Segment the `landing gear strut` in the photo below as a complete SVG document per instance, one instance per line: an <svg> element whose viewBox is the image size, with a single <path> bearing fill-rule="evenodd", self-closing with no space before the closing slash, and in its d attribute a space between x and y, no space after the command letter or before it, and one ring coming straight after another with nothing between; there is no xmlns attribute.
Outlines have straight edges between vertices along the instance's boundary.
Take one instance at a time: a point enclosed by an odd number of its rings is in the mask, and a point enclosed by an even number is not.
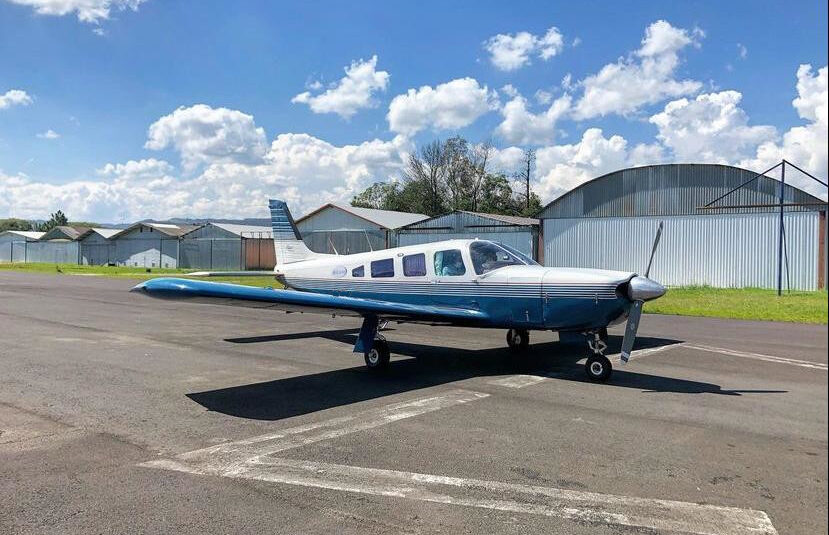
<svg viewBox="0 0 829 535"><path fill-rule="evenodd" d="M526 350L529 345L529 331L524 329L511 329L507 332L506 339L509 348L514 352L521 352Z"/></svg>
<svg viewBox="0 0 829 535"><path fill-rule="evenodd" d="M354 347L354 352L364 354L364 358L367 368L372 371L380 371L388 368L390 360L390 351L388 343L383 336L378 333L378 329L380 322L378 317L374 316L366 316L363 321L357 341Z"/></svg>
<svg viewBox="0 0 829 535"><path fill-rule="evenodd" d="M585 371L589 379L596 382L604 382L608 380L612 372L612 365L608 358L604 355L607 345L602 338L600 330L588 333L588 345L592 353L588 358L585 364Z"/></svg>

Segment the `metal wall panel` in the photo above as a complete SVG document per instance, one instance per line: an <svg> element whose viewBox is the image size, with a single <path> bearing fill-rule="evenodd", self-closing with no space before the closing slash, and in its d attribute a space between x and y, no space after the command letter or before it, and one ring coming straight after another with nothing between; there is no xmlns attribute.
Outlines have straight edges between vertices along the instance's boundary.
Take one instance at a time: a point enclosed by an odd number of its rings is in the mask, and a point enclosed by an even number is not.
<svg viewBox="0 0 829 535"><path fill-rule="evenodd" d="M77 264L79 260L79 243L75 241L52 241L40 242L37 241L33 242L26 242L23 244L25 248L24 257L26 262L45 263L64 263ZM24 261L22 258L18 259L19 252L15 250L15 261Z"/></svg>
<svg viewBox="0 0 829 535"><path fill-rule="evenodd" d="M471 239L476 238L500 242L512 247L533 258L533 251L534 235L532 232L524 231L522 232L472 232L450 233L443 232L437 233L433 232L425 233L402 233L398 235L398 245L402 246L422 244L454 239Z"/></svg>
<svg viewBox="0 0 829 535"><path fill-rule="evenodd" d="M755 172L726 165L708 164L667 164L625 169L601 176L574 189L549 203L538 216L543 219L585 217L624 217L662 215L699 215L699 208L756 176ZM765 204L778 202L780 182L769 177L760 177L716 204L725 205ZM821 202L817 198L787 184L784 193L785 202ZM773 212L775 207L717 210L721 213L758 213ZM786 208L791 211L810 211L816 208Z"/></svg>
<svg viewBox="0 0 829 535"><path fill-rule="evenodd" d="M306 244L312 251L324 253L333 253L334 249L341 254L351 254L386 248L386 230L379 226L361 218L338 209L329 207L297 223L297 228Z"/></svg>
<svg viewBox="0 0 829 535"><path fill-rule="evenodd" d="M553 266L582 267L644 272L659 220L665 221L664 232L654 262L651 275L654 279L671 286L706 285L717 287L752 287L775 288L777 279L777 255L778 215L768 213L707 216L643 217L548 219L544 221L544 265ZM819 219L817 212L790 212L785 214L785 223L791 289L814 290L818 285Z"/></svg>

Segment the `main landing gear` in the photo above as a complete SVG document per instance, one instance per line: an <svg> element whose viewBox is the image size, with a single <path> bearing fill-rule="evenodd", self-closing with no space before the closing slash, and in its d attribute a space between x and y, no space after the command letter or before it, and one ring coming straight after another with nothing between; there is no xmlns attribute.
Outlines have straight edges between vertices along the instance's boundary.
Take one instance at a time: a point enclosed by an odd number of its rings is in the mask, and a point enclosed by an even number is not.
<svg viewBox="0 0 829 535"><path fill-rule="evenodd" d="M362 351L367 368L372 371L381 371L388 368L390 361L390 351L388 343L384 337L378 333L381 323L379 319L375 316L369 316L364 318L362 326L356 343L353 351L359 353Z"/></svg>
<svg viewBox="0 0 829 535"><path fill-rule="evenodd" d="M514 352L524 352L529 346L529 331L524 329L511 329L507 332L506 339L509 348Z"/></svg>
<svg viewBox="0 0 829 535"><path fill-rule="evenodd" d="M607 345L599 331L588 332L588 345L593 354L589 356L585 364L585 371L589 379L596 382L604 382L608 380L612 373L612 366L610 361L604 354Z"/></svg>

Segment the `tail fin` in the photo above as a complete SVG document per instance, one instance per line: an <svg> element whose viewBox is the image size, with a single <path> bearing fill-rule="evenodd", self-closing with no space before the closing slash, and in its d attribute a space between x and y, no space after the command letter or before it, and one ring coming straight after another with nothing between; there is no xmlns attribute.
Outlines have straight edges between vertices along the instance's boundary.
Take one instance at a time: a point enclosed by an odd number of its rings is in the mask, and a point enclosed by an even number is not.
<svg viewBox="0 0 829 535"><path fill-rule="evenodd" d="M314 258L319 255L310 250L303 241L285 201L270 199L269 203L276 259L276 265L301 261Z"/></svg>

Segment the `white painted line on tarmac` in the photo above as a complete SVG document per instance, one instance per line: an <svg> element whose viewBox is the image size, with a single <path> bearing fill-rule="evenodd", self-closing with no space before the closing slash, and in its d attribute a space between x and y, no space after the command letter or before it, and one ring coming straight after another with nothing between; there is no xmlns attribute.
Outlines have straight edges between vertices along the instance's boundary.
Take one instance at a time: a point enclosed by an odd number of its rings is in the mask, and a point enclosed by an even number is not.
<svg viewBox="0 0 829 535"><path fill-rule="evenodd" d="M667 500L612 495L474 479L269 457L260 457L245 462L223 467L207 464L166 461L148 463L155 467L203 475L215 475L378 496L383 496L509 512L538 515L584 523L641 528L663 532L678 532L690 534L742 535L748 533L758 535L773 535L777 533L766 513L762 511Z"/></svg>
<svg viewBox="0 0 829 535"><path fill-rule="evenodd" d="M631 351L631 362L637 358L658 353L667 350L684 346L684 343L678 343L674 344L670 344L649 348L647 348ZM621 364L621 355L617 353L608 356L610 361L615 364Z"/></svg>
<svg viewBox="0 0 829 535"><path fill-rule="evenodd" d="M489 394L461 389L455 389L442 394L388 405L354 414L290 428L244 440L224 443L182 454L176 457L179 461L196 462L220 468L244 462L257 457L268 455L374 428L412 417L488 397ZM153 466L156 461L152 461L144 465Z"/></svg>
<svg viewBox="0 0 829 535"><path fill-rule="evenodd" d="M522 388L533 385L546 380L546 377L533 375L514 375L499 379L488 381L488 384L510 388Z"/></svg>
<svg viewBox="0 0 829 535"><path fill-rule="evenodd" d="M785 358L776 356L745 352L728 349L695 344L686 344L684 346L691 349L737 357L776 363L827 371L828 367L827 364L802 360Z"/></svg>

